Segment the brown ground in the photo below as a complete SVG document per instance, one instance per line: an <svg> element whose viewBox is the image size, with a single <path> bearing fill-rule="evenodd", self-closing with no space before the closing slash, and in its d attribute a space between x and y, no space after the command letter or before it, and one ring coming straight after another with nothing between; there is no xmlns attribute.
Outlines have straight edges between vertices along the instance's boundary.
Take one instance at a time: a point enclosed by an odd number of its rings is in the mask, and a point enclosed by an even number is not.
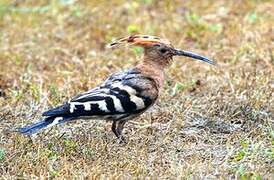
<svg viewBox="0 0 274 180"><path fill-rule="evenodd" d="M39 1L18 1L0 0L0 167L0 173L4 179L45 177L50 178L88 177L101 178L157 177L163 179L168 177L198 179L202 178L217 179L237 178L246 179L274 179L274 132L273 128L274 114L274 65L274 2L265 0L171 1L142 0L138 1L91 1L87 3L71 0ZM119 145L110 129L111 125L102 121L76 122L56 127L49 132L43 132L32 142L27 138L10 130L38 120L42 112L67 100L78 93L94 87L112 73L135 65L140 57L140 48L123 48L113 51L105 49L106 44L119 37L135 33L155 35L167 38L177 47L198 52L214 59L219 63L217 67L185 58L176 58L175 62L167 71L167 80L161 100L148 112L139 118L126 125L125 134L128 141L127 145Z"/></svg>

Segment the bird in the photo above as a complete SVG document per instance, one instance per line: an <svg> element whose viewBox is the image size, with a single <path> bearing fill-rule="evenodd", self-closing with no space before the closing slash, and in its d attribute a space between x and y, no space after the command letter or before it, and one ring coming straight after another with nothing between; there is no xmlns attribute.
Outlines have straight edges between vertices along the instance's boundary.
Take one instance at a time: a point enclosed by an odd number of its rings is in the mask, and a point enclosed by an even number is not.
<svg viewBox="0 0 274 180"><path fill-rule="evenodd" d="M203 61L208 63L214 65L214 61L206 57L189 51L177 49L166 39L155 36L145 35L131 35L126 37L120 38L108 45L109 48L116 48L123 44L130 46L138 46L143 48L143 55L139 63L134 67L124 71L115 73L109 76L103 83L92 89L86 92L81 93L63 104L42 113L43 118L39 122L16 129L21 133L25 135L32 135L58 124L63 124L63 123L80 119L99 119L113 122L111 129L119 141L120 142L125 142L125 139L122 133L124 128L125 123L139 116L145 112L157 102L162 92L165 79L165 70L173 61L173 56L183 56Z"/></svg>

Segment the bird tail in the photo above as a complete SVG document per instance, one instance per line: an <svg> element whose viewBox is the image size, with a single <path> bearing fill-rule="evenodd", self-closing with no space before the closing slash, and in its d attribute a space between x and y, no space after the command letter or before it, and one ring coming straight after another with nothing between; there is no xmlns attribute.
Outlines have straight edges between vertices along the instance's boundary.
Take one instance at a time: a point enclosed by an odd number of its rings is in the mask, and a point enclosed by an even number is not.
<svg viewBox="0 0 274 180"><path fill-rule="evenodd" d="M43 129L46 129L58 124L71 120L73 118L56 117L47 117L41 121L24 127L20 128L17 129L17 131L25 135L29 135L34 134Z"/></svg>

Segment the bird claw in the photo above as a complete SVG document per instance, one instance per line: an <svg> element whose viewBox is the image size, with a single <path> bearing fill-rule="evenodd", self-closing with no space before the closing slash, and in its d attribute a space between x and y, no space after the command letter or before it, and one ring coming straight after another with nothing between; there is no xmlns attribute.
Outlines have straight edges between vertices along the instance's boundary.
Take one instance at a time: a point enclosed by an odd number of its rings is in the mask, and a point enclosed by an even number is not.
<svg viewBox="0 0 274 180"><path fill-rule="evenodd" d="M121 144L127 144L127 142L123 136L119 136L121 137L118 137L118 143Z"/></svg>

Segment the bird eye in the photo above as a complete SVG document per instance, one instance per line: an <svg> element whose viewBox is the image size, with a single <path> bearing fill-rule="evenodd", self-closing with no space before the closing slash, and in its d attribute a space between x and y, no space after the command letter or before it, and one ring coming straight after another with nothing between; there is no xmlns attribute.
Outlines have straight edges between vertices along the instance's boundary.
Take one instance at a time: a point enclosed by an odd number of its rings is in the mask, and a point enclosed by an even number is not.
<svg viewBox="0 0 274 180"><path fill-rule="evenodd" d="M167 49L163 48L159 50L161 51L160 52L163 54L167 52Z"/></svg>

